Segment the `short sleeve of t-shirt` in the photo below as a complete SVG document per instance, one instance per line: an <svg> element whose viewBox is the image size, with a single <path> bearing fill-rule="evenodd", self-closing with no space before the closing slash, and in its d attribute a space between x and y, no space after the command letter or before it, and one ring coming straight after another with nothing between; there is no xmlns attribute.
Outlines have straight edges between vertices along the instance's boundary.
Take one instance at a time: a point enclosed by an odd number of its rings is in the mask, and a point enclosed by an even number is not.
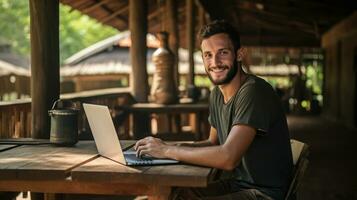
<svg viewBox="0 0 357 200"><path fill-rule="evenodd" d="M208 121L211 126L215 128L216 128L216 126L213 119L212 114L214 111L214 106L213 108L214 103L213 105L214 100L213 96L216 91L214 90L218 88L214 88L210 95L209 102L210 102L209 107L209 112Z"/></svg>
<svg viewBox="0 0 357 200"><path fill-rule="evenodd" d="M270 124L274 118L274 110L276 110L276 106L273 102L272 98L274 98L274 91L264 80L254 79L248 81L239 91L235 100L234 104L234 116L232 122L232 126L238 124L245 124L257 129L259 134L266 133L269 129Z"/></svg>

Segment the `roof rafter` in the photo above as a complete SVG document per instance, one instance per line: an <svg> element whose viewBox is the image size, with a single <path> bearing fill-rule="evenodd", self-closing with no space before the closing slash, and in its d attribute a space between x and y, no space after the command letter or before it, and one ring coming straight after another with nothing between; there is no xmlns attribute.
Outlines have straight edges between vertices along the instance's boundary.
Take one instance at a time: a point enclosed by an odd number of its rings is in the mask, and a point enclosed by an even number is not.
<svg viewBox="0 0 357 200"><path fill-rule="evenodd" d="M129 6L126 5L126 6L116 11L111 13L110 15L105 17L106 18L99 19L99 21L102 21L100 22L105 23L114 18L118 18L119 19L123 22L127 24L127 20L119 16L121 14L127 11L128 11L129 7Z"/></svg>
<svg viewBox="0 0 357 200"><path fill-rule="evenodd" d="M100 6L107 4L105 3L109 2L113 0L103 0L95 3L91 6L83 9L82 11L83 13L87 13L91 12L99 7L102 7Z"/></svg>

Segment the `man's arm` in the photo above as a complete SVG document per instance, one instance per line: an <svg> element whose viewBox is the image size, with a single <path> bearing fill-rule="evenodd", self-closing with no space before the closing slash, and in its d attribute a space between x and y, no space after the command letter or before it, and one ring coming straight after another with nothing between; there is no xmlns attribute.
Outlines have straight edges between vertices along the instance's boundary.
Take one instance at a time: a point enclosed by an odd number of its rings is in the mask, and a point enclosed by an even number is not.
<svg viewBox="0 0 357 200"><path fill-rule="evenodd" d="M256 131L255 129L249 126L245 125L236 125L232 127L232 128L225 143L221 145L202 147L169 146L164 143L159 139L151 137L138 141L135 147L139 155L148 154L155 157L162 158L169 158L178 160L183 162L205 166L217 168L227 170L232 170L239 164L241 159L246 151L249 147L255 137Z"/></svg>

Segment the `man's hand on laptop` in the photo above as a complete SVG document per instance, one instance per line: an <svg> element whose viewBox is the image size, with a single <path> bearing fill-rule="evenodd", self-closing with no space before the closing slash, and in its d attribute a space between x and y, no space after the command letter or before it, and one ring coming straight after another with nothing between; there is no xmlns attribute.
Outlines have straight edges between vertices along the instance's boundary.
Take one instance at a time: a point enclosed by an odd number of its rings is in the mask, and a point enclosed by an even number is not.
<svg viewBox="0 0 357 200"><path fill-rule="evenodd" d="M145 138L140 140L136 142L134 148L136 151L136 155L137 157L141 157L145 155L148 155L157 158L167 158L165 154L169 147L169 145L168 145L160 139L158 138L151 137L147 137Z"/></svg>

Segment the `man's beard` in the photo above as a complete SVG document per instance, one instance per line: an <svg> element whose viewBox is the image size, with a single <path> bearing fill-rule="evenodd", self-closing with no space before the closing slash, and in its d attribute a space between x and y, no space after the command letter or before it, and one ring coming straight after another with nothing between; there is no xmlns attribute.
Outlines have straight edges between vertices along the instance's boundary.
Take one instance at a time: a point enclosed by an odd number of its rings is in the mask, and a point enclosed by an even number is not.
<svg viewBox="0 0 357 200"><path fill-rule="evenodd" d="M238 71L238 65L239 65L237 61L235 61L233 65L229 70L228 72L224 78L220 80L214 80L211 76L211 75L207 69L206 68L206 73L207 73L209 78L214 85L222 85L230 83L231 81L237 73ZM226 65L223 65L219 66L215 66L213 67L224 68L230 68Z"/></svg>

